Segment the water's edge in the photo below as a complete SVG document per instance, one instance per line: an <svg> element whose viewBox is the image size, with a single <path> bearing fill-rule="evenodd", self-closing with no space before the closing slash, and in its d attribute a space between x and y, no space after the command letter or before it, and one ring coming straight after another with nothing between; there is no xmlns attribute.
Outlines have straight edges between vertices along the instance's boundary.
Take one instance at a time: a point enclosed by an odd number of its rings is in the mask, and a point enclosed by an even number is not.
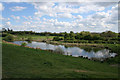
<svg viewBox="0 0 120 80"><path fill-rule="evenodd" d="M114 53L111 53L110 50L104 48L104 49L99 50L99 49L95 51L90 47L91 48L87 48L83 49L85 48L81 49L80 47L74 46L68 47L70 46L63 45L59 45L49 44L44 42L40 42L32 41L32 43L28 43L25 41L14 41L13 43L20 45L21 45L22 42L26 42L28 47L39 48L43 50L46 50L53 51L57 53L59 53L65 55L70 55L74 57L82 57L90 59L96 59L102 61L108 58L114 57L118 54Z"/></svg>

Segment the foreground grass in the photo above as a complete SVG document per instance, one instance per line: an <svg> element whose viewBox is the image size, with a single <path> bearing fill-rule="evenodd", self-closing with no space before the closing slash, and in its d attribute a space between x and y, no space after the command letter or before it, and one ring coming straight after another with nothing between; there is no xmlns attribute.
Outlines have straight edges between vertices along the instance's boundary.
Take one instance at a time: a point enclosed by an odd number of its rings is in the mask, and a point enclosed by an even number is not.
<svg viewBox="0 0 120 80"><path fill-rule="evenodd" d="M104 63L96 62L81 58L76 58L74 57L57 54L50 52L47 51L34 49L28 48L23 47L10 44L4 43L2 43L3 52L2 56L3 62L3 78L118 78L118 70L117 66L112 66L106 63Z"/></svg>

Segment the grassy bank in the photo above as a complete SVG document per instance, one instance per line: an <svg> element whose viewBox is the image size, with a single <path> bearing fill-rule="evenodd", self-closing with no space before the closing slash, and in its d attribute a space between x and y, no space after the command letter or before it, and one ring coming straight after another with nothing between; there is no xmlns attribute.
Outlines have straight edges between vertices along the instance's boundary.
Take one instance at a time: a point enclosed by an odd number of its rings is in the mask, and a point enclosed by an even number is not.
<svg viewBox="0 0 120 80"><path fill-rule="evenodd" d="M68 43L61 41L47 41L46 43L58 45L62 45L71 46L87 46L100 47L104 47L104 45L102 44L89 43Z"/></svg>
<svg viewBox="0 0 120 80"><path fill-rule="evenodd" d="M95 62L93 61L81 58L76 58L74 57L57 54L47 51L35 49L28 48L14 45L5 43L2 43L3 51L3 78L118 78L118 67L116 66L112 66L106 63Z"/></svg>
<svg viewBox="0 0 120 80"><path fill-rule="evenodd" d="M117 56L113 58L111 58L106 61L108 63L110 63L113 64L111 63L115 64L113 63L120 64L120 44L105 44L103 45L112 51L112 52L117 53Z"/></svg>

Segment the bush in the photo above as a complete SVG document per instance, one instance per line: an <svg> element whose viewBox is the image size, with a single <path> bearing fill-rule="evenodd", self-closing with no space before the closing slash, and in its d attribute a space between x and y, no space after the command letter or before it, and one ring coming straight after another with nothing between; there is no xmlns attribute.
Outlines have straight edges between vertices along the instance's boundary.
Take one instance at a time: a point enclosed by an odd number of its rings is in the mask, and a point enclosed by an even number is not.
<svg viewBox="0 0 120 80"><path fill-rule="evenodd" d="M25 41L29 41L27 42L30 43L32 42L32 38L30 37Z"/></svg>
<svg viewBox="0 0 120 80"><path fill-rule="evenodd" d="M79 43L88 43L88 40L80 40Z"/></svg>
<svg viewBox="0 0 120 80"><path fill-rule="evenodd" d="M118 41L116 40L110 40L108 41L107 42L107 43L112 44L118 44Z"/></svg>
<svg viewBox="0 0 120 80"><path fill-rule="evenodd" d="M10 35L10 34L3 39L6 41L14 41L14 39L13 35Z"/></svg>
<svg viewBox="0 0 120 80"><path fill-rule="evenodd" d="M73 40L66 40L63 42L73 43L75 41Z"/></svg>
<svg viewBox="0 0 120 80"><path fill-rule="evenodd" d="M120 38L118 37L114 37L109 40L118 40Z"/></svg>
<svg viewBox="0 0 120 80"><path fill-rule="evenodd" d="M89 40L88 43L94 43L94 41Z"/></svg>
<svg viewBox="0 0 120 80"><path fill-rule="evenodd" d="M24 42L20 44L22 45L20 46L24 46L23 47L27 45L28 44Z"/></svg>
<svg viewBox="0 0 120 80"><path fill-rule="evenodd" d="M94 40L94 43L105 43L101 40Z"/></svg>
<svg viewBox="0 0 120 80"><path fill-rule="evenodd" d="M58 38L60 37L56 36L53 38L53 41L59 41L64 39L62 38Z"/></svg>
<svg viewBox="0 0 120 80"><path fill-rule="evenodd" d="M4 33L3 32L2 37L6 37L7 35L8 34Z"/></svg>
<svg viewBox="0 0 120 80"><path fill-rule="evenodd" d="M88 40L66 40L63 42L74 43L88 43Z"/></svg>
<svg viewBox="0 0 120 80"><path fill-rule="evenodd" d="M60 54L64 54L64 51L59 47L58 47L53 51Z"/></svg>

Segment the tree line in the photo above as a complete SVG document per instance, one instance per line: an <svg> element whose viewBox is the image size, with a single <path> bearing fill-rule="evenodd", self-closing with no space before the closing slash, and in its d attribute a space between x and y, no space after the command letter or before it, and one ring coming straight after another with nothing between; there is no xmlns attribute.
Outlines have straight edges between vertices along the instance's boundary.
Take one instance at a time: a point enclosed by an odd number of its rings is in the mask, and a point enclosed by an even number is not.
<svg viewBox="0 0 120 80"><path fill-rule="evenodd" d="M112 44L119 43L120 39L120 33L116 33L111 31L108 31L100 33L91 33L87 31L83 31L79 33L75 33L72 31L70 31L70 33L65 32L64 34L64 38L62 38L59 36L54 37L53 40L55 41L59 41L63 40L64 42L75 43L111 43Z"/></svg>
<svg viewBox="0 0 120 80"><path fill-rule="evenodd" d="M72 31L68 32L70 33L64 32L57 33L53 32L55 33L47 32L40 32L40 33L32 31L12 31L14 30L7 28L9 29L5 29L5 27L2 31L3 33L2 35L3 37L7 34L3 34L5 33L9 34L18 35L32 35L47 36L55 36L53 39L53 41L60 41L69 42L73 42L77 43L75 42L80 43L107 43L105 42L114 43L119 43L120 39L120 33L116 33L111 31L107 31L100 33L92 33L88 31L84 31L77 33L79 32L75 33Z"/></svg>

